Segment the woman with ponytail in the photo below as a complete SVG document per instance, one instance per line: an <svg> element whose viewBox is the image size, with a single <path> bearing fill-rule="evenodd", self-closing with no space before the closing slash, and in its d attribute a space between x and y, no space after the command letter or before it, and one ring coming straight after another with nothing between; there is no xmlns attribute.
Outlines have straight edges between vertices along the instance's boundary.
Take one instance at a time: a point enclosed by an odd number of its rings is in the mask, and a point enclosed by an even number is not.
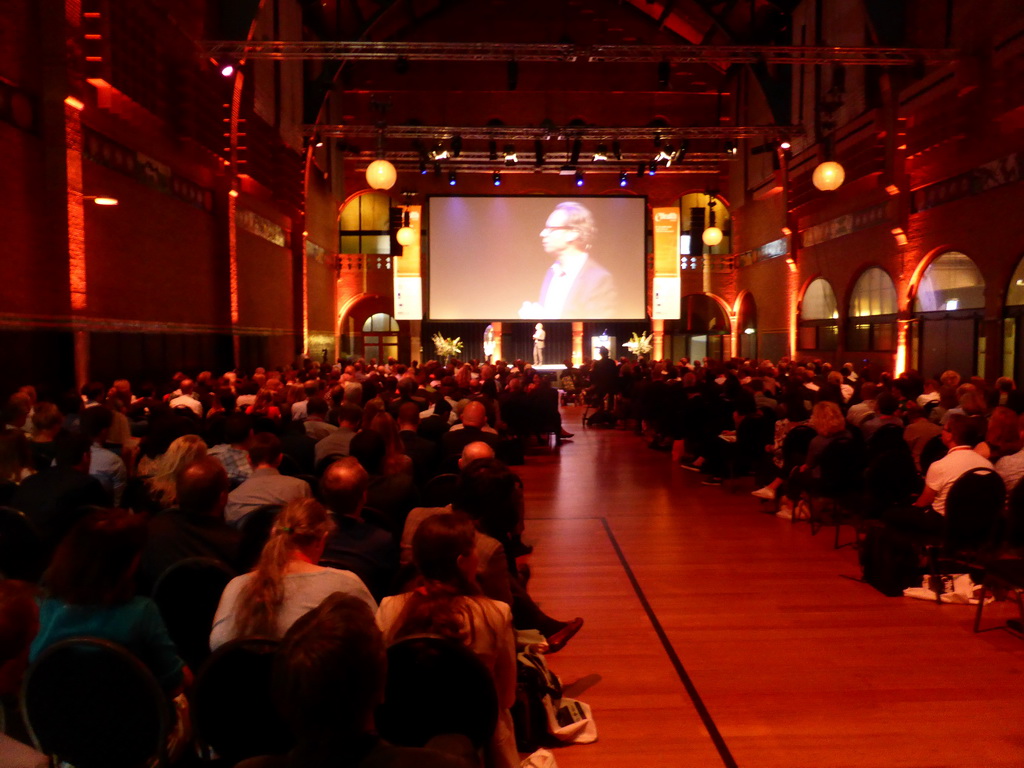
<svg viewBox="0 0 1024 768"><path fill-rule="evenodd" d="M413 558L419 572L419 586L411 592L383 599L376 620L388 645L410 636L426 634L442 636L463 644L475 652L491 672L497 692L499 716L494 738L487 752L487 768L511 768L519 764L510 709L515 700L516 682L516 655L511 613L508 604L482 596L476 584L477 560L475 527L469 517L459 512L431 516L418 527L413 540Z"/></svg>
<svg viewBox="0 0 1024 768"><path fill-rule="evenodd" d="M211 650L237 637L257 636L280 639L297 619L320 604L329 595L340 592L362 599L374 612L378 606L362 581L352 572L319 566L327 537L333 528L333 523L324 507L314 499L304 498L289 502L277 516L255 569L230 581L223 592L214 620L210 641Z"/></svg>

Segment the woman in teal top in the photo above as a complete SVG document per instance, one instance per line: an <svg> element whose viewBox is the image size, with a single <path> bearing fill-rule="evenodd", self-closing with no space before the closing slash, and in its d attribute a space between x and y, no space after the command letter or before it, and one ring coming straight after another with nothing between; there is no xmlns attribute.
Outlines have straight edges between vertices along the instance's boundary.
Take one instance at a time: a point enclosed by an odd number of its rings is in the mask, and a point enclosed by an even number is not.
<svg viewBox="0 0 1024 768"><path fill-rule="evenodd" d="M124 646L146 665L171 697L181 692L191 676L178 654L154 602L148 598L134 595L134 577L146 532L145 518L119 510L98 510L78 523L60 543L44 578L45 597L40 604L39 631L31 647L29 659L33 661L45 648L66 638L86 636L103 638Z"/></svg>

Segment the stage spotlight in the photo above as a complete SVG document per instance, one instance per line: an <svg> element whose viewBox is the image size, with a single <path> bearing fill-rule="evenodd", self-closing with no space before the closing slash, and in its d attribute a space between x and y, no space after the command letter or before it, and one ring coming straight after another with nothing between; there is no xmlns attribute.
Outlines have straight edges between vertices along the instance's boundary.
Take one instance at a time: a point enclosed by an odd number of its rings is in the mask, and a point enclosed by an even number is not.
<svg viewBox="0 0 1024 768"><path fill-rule="evenodd" d="M582 187L584 183L584 175L582 170L577 170L575 174L575 185L578 187Z"/></svg>
<svg viewBox="0 0 1024 768"><path fill-rule="evenodd" d="M506 166L511 166L518 163L518 158L514 146L511 144L506 144L503 152L504 156L504 162Z"/></svg>
<svg viewBox="0 0 1024 768"><path fill-rule="evenodd" d="M599 144L593 156L593 161L598 162L604 162L608 160L608 153L607 146L603 144Z"/></svg>
<svg viewBox="0 0 1024 768"><path fill-rule="evenodd" d="M448 176L448 182L449 186L456 186L457 182L456 172L454 170L450 170Z"/></svg>
<svg viewBox="0 0 1024 768"><path fill-rule="evenodd" d="M221 64L220 71L221 75L226 78L231 76L235 73L235 68L233 64L229 62Z"/></svg>
<svg viewBox="0 0 1024 768"><path fill-rule="evenodd" d="M442 167L440 163L435 162L433 168L435 176L440 177L442 174Z"/></svg>
<svg viewBox="0 0 1024 768"><path fill-rule="evenodd" d="M619 178L619 187L626 187L628 183L626 171L621 171Z"/></svg>
<svg viewBox="0 0 1024 768"><path fill-rule="evenodd" d="M582 146L582 142L580 138L576 138L573 143L569 164L574 165L578 164Z"/></svg>
<svg viewBox="0 0 1024 768"><path fill-rule="evenodd" d="M419 169L420 175L427 175L427 165L425 161L420 161L419 165Z"/></svg>
<svg viewBox="0 0 1024 768"><path fill-rule="evenodd" d="M488 156L490 161L496 161L498 157L497 148L497 144L495 140L490 140L488 143Z"/></svg>
<svg viewBox="0 0 1024 768"><path fill-rule="evenodd" d="M620 142L617 140L612 142L612 153L616 161L622 161L622 155Z"/></svg>
<svg viewBox="0 0 1024 768"><path fill-rule="evenodd" d="M736 142L731 140L725 142L724 147L724 151L728 154L732 155L736 155L738 151L738 146Z"/></svg>
<svg viewBox="0 0 1024 768"><path fill-rule="evenodd" d="M493 184L496 187L501 186L502 182L501 180L501 176L500 172L494 172L492 176Z"/></svg>
<svg viewBox="0 0 1024 768"><path fill-rule="evenodd" d="M655 176L657 169L657 163L653 161L649 164L648 172L649 176Z"/></svg>
<svg viewBox="0 0 1024 768"><path fill-rule="evenodd" d="M450 150L451 157L456 158L460 157L462 149L462 139L461 135L457 134L451 139L451 152Z"/></svg>
<svg viewBox="0 0 1024 768"><path fill-rule="evenodd" d="M666 145L665 147L659 148L659 151L655 155L652 161L652 165L664 162L666 166L670 166L675 155L675 151L671 145Z"/></svg>
<svg viewBox="0 0 1024 768"><path fill-rule="evenodd" d="M449 152L444 147L442 143L438 142L435 147L435 148L430 151L430 158L436 161L444 160L449 158Z"/></svg>
<svg viewBox="0 0 1024 768"><path fill-rule="evenodd" d="M779 148L783 150L789 150L792 146L790 141L787 139L783 139L779 144Z"/></svg>
<svg viewBox="0 0 1024 768"><path fill-rule="evenodd" d="M545 163L544 159L543 142L539 139L534 141L535 153L535 166L540 167Z"/></svg>
<svg viewBox="0 0 1024 768"><path fill-rule="evenodd" d="M646 170L646 165L642 162L638 164L636 175L639 177L644 177Z"/></svg>

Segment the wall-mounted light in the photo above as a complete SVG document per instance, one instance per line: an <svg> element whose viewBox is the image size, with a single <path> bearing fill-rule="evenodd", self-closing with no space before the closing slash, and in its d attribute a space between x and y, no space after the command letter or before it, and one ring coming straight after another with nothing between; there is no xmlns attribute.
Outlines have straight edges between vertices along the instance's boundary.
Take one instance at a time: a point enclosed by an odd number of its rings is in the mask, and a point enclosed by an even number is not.
<svg viewBox="0 0 1024 768"><path fill-rule="evenodd" d="M754 328L750 327L744 329L743 333L746 335L752 335L757 332Z"/></svg>
<svg viewBox="0 0 1024 768"><path fill-rule="evenodd" d="M119 205L119 199L107 196L83 196L83 201L92 201L94 204L102 206L115 206Z"/></svg>
<svg viewBox="0 0 1024 768"><path fill-rule="evenodd" d="M792 235L792 230L788 226L784 226L781 228L781 232L784 236L788 237Z"/></svg>
<svg viewBox="0 0 1024 768"><path fill-rule="evenodd" d="M231 76L235 73L235 68L233 64L229 62L224 62L220 67L219 71L221 75L226 78Z"/></svg>
<svg viewBox="0 0 1024 768"><path fill-rule="evenodd" d="M945 302L945 310L950 311L954 311L959 308L959 304L958 299L950 299Z"/></svg>
<svg viewBox="0 0 1024 768"><path fill-rule="evenodd" d="M897 245L902 246L908 245L909 241L905 232L901 227L896 227L891 229L891 231L896 241Z"/></svg>

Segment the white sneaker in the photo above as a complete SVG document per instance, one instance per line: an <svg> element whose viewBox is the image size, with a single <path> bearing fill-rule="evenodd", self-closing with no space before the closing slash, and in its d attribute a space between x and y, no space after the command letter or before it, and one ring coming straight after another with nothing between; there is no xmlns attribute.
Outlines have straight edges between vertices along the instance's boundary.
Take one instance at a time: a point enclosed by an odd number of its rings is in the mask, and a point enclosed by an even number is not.
<svg viewBox="0 0 1024 768"><path fill-rule="evenodd" d="M760 499L769 500L774 500L776 495L774 490L766 486L751 492L751 495Z"/></svg>
<svg viewBox="0 0 1024 768"><path fill-rule="evenodd" d="M776 514L776 516L782 519L791 520L793 516L793 511L792 507L782 507Z"/></svg>

